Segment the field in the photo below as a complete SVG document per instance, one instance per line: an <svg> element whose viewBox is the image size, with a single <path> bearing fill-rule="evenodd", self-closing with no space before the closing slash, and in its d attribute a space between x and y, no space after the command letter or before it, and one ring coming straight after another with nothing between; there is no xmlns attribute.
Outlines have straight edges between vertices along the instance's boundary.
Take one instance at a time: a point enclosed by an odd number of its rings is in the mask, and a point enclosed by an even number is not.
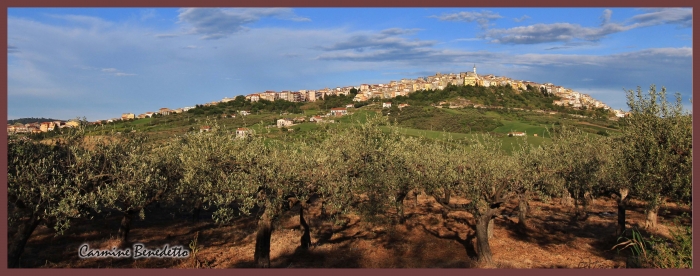
<svg viewBox="0 0 700 276"><path fill-rule="evenodd" d="M271 267L283 268L465 268L484 267L476 262L472 239L474 232L464 223L474 223L470 213L460 211L450 212L445 220L440 214L440 205L426 195L419 195L417 207L413 198L405 200L406 213L409 218L403 225L380 224L375 222L390 217L392 213L369 220L356 214L345 215L336 224L330 219L321 219L318 205L314 204L305 216L311 225L313 246L306 251L299 248L300 231L298 209L294 208L284 213L277 222L271 241ZM57 236L49 229L41 226L29 241L20 267L63 268L242 268L255 267L253 260L255 245L255 222L249 218L243 218L227 226L218 226L207 218L211 212L202 212L200 222L191 222L188 215L173 215L174 209L152 207L146 211L146 221L137 220L133 225L131 242L143 244L150 248L159 248L166 244L187 247L196 239L197 245L197 256L183 259L153 258L130 259L102 258L78 258L78 248L86 242L91 248L107 249L117 244L115 237L119 223L115 217L101 217L88 224L76 223L65 235ZM517 203L511 202L495 220L494 236L490 241L494 259L494 268L625 268L629 251L618 252L610 249L617 243L614 234L616 216L607 214L616 212L615 202L608 198L599 198L592 203L587 220L572 219L571 207L564 207L557 198L547 202L532 200L527 230L523 231L517 227ZM689 207L682 208L671 204L661 209L660 217L662 224L655 234L669 237L669 223L682 212L690 212ZM642 202L633 202L627 212L629 227L639 227L644 219ZM460 200L452 198L454 203L464 203Z"/></svg>

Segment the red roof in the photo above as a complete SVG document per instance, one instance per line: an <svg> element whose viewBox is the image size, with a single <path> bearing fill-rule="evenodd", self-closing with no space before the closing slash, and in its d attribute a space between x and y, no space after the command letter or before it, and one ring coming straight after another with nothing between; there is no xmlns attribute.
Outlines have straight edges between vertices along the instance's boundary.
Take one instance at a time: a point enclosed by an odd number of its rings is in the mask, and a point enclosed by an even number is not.
<svg viewBox="0 0 700 276"><path fill-rule="evenodd" d="M331 110L346 110L346 108L331 108Z"/></svg>

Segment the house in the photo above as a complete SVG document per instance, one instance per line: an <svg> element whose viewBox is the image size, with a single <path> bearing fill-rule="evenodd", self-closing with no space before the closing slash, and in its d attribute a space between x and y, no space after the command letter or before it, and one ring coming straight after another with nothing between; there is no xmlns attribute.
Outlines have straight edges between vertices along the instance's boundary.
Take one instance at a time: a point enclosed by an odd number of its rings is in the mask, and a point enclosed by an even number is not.
<svg viewBox="0 0 700 276"><path fill-rule="evenodd" d="M237 128L236 133L236 138L244 138L250 136L252 136L253 133L251 129L245 128Z"/></svg>
<svg viewBox="0 0 700 276"><path fill-rule="evenodd" d="M260 100L260 95L258 94L250 94L245 97L246 99L251 101L252 102L256 102Z"/></svg>
<svg viewBox="0 0 700 276"><path fill-rule="evenodd" d="M331 108L331 115L336 116L340 116L347 115L347 109L345 108Z"/></svg>
<svg viewBox="0 0 700 276"><path fill-rule="evenodd" d="M158 113L162 115L169 115L174 112L168 108L160 108Z"/></svg>
<svg viewBox="0 0 700 276"><path fill-rule="evenodd" d="M230 98L226 97L222 99L221 102L224 103L231 101L235 100L233 99L235 98Z"/></svg>
<svg viewBox="0 0 700 276"><path fill-rule="evenodd" d="M409 104L404 104L406 103L402 104L400 104L399 103L398 108L401 109L405 107L409 106Z"/></svg>
<svg viewBox="0 0 700 276"><path fill-rule="evenodd" d="M143 114L146 116L144 117L148 117L150 118L156 113L152 112L147 112Z"/></svg>
<svg viewBox="0 0 700 276"><path fill-rule="evenodd" d="M136 118L134 117L136 116L132 113L123 113L121 117L122 120L127 120Z"/></svg>
<svg viewBox="0 0 700 276"><path fill-rule="evenodd" d="M525 136L527 135L523 132L509 132L508 135L510 137L521 136Z"/></svg>
<svg viewBox="0 0 700 276"><path fill-rule="evenodd" d="M352 104L348 104L347 103L346 108L351 108L355 106Z"/></svg>
<svg viewBox="0 0 700 276"><path fill-rule="evenodd" d="M77 127L81 125L80 121L73 119L75 120L71 120L65 123L65 126L70 127ZM132 115L131 119L134 119L133 114L130 115Z"/></svg>
<svg viewBox="0 0 700 276"><path fill-rule="evenodd" d="M353 99L354 102L366 101L367 99L367 97L361 94L357 94Z"/></svg>
<svg viewBox="0 0 700 276"><path fill-rule="evenodd" d="M391 102L385 102L382 104L382 108L391 108Z"/></svg>
<svg viewBox="0 0 700 276"><path fill-rule="evenodd" d="M14 133L25 133L29 132L29 128L23 125L18 125L14 127Z"/></svg>
<svg viewBox="0 0 700 276"><path fill-rule="evenodd" d="M294 123L301 123L306 122L306 118L302 117L297 117L293 119Z"/></svg>
<svg viewBox="0 0 700 276"><path fill-rule="evenodd" d="M143 119L146 118L146 114L140 114L136 117L139 119Z"/></svg>
<svg viewBox="0 0 700 276"><path fill-rule="evenodd" d="M264 99L270 101L274 101L278 99L279 98L279 94L277 92L273 91L268 91L264 92L259 95L260 99Z"/></svg>
<svg viewBox="0 0 700 276"><path fill-rule="evenodd" d="M200 133L204 132L208 132L211 131L211 127L209 126L202 126L200 129Z"/></svg>
<svg viewBox="0 0 700 276"><path fill-rule="evenodd" d="M320 116L314 116L312 117L311 117L309 121L311 122L315 122L318 123L323 121L324 119Z"/></svg>
<svg viewBox="0 0 700 276"><path fill-rule="evenodd" d="M239 111L239 113L243 116L247 116L251 114L250 111Z"/></svg>
<svg viewBox="0 0 700 276"><path fill-rule="evenodd" d="M51 131L53 130L55 125L54 124L53 122L42 122L40 125L40 130L43 132Z"/></svg>
<svg viewBox="0 0 700 276"><path fill-rule="evenodd" d="M283 119L278 119L277 122L277 127L279 128L291 126L293 125L293 121L291 119L285 118Z"/></svg>
<svg viewBox="0 0 700 276"><path fill-rule="evenodd" d="M614 112L616 116L616 117L623 118L627 115L626 114L623 110L619 109L621 110L614 110Z"/></svg>

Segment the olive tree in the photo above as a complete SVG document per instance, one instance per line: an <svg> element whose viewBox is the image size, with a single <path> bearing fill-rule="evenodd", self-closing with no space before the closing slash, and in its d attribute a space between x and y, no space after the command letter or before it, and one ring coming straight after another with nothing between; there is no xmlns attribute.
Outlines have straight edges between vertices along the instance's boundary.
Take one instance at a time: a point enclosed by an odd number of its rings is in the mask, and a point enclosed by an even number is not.
<svg viewBox="0 0 700 276"><path fill-rule="evenodd" d="M624 149L623 156L634 195L647 202L645 227L655 228L657 224L657 216L659 208L665 201L664 194L678 200L690 201L692 177L692 117L684 111L680 94L676 94L676 103L668 103L665 87L658 92L653 84L647 93L643 93L639 86L636 91L627 90L627 98L630 109L630 116L624 119L623 136Z"/></svg>
<svg viewBox="0 0 700 276"><path fill-rule="evenodd" d="M10 236L8 242L8 267L13 268L20 266L20 258L25 246L35 229L40 225L52 227L59 235L69 228L71 219L87 215L89 210L96 202L93 192L101 176L90 175L91 169L105 159L91 154L85 154L88 150L84 145L82 130L68 131L64 137L57 139L54 144L48 144L32 141L22 137L10 136L8 140L8 181L7 185L8 207L8 232Z"/></svg>
<svg viewBox="0 0 700 276"><path fill-rule="evenodd" d="M573 196L575 215L578 218L585 218L587 214L588 206L593 197L599 194L601 190L600 180L603 175L603 170L606 160L605 156L606 152L601 151L599 147L602 143L602 138L581 131L577 129L573 130L567 128L563 128L552 137L552 146L547 150L551 150L549 157L549 166L555 171L554 173L559 179L558 183L560 191L565 195L569 195Z"/></svg>
<svg viewBox="0 0 700 276"><path fill-rule="evenodd" d="M138 214L141 219L145 219L144 208L156 202L167 195L179 180L177 162L173 162L174 156L173 149L150 142L146 136L141 134L136 134L113 138L106 164L109 173L102 183L101 188L97 193L104 208L117 210L122 216L118 233L118 237L122 246L126 245L134 216Z"/></svg>

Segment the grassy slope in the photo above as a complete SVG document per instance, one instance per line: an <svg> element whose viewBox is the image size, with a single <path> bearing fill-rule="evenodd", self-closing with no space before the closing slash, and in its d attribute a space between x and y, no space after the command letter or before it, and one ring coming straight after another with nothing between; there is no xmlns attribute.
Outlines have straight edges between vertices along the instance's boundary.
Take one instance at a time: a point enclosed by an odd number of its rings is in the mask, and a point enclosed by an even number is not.
<svg viewBox="0 0 700 276"><path fill-rule="evenodd" d="M272 124L279 114L263 114L232 118L219 118L196 116L188 114L176 114L164 117L140 119L94 127L88 132L93 135L100 135L112 132L128 132L134 130L147 132L160 139L175 135L180 135L192 130L197 131L201 126L206 125L216 126L220 129L233 132L236 128L245 126L254 129L257 133L270 138L278 137L283 134L276 127L268 128L264 126ZM556 116L540 114L525 113L527 122L519 120L511 115L488 110L481 115L499 120L503 125L490 131L504 135L498 138L502 143L502 149L509 153L526 142L537 146L545 144L551 141L547 129L552 126L543 122L565 122ZM477 137L480 133L454 133L435 130L425 130L406 127L399 127L400 132L406 135L442 140L468 140ZM368 117L379 115L381 109L367 106L358 109L350 108L352 115L332 118L337 123L332 126L342 128L367 121ZM617 130L590 123L567 119L568 124L573 124L587 131L590 136L600 130L607 130L614 134ZM295 134L301 134L319 129L319 124L307 122L294 125ZM454 115L470 116L476 114L477 110L469 109L455 109L443 108L442 111ZM320 110L314 109L304 110L304 114L290 114L282 117L310 116L317 114ZM513 131L527 132L527 137L508 137L504 134ZM383 127L384 131L389 131L389 127ZM535 133L539 137L533 137Z"/></svg>

